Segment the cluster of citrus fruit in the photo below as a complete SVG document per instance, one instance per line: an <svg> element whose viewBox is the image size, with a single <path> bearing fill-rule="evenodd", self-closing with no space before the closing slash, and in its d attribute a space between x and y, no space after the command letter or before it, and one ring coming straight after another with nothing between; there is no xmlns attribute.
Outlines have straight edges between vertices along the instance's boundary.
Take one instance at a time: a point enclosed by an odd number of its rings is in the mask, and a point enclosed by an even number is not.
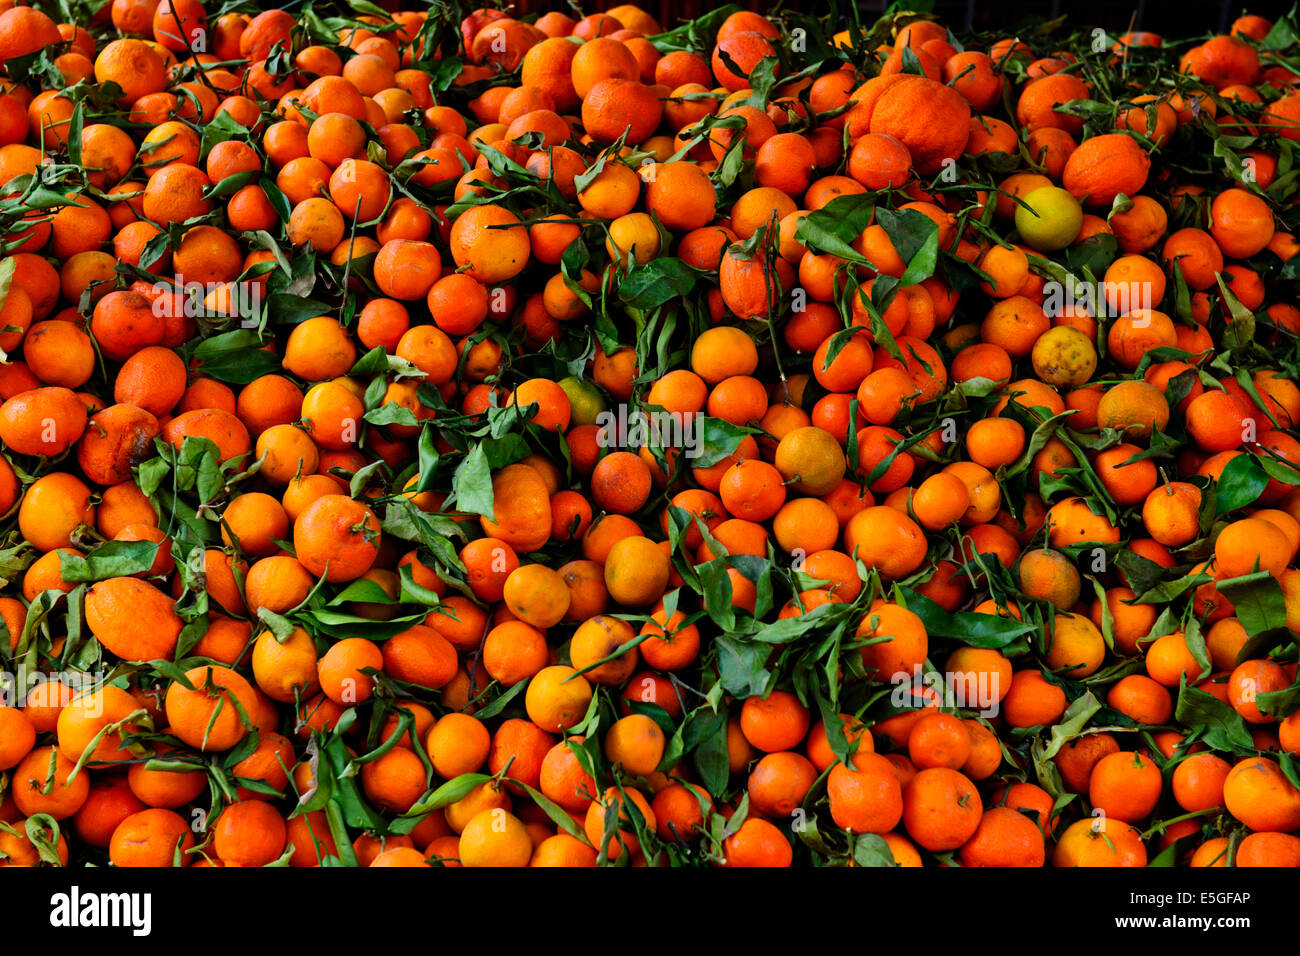
<svg viewBox="0 0 1300 956"><path fill-rule="evenodd" d="M578 19L557 11L522 20L496 9L385 12L371 3L215 13L199 0L113 0L74 25L9 0L0 16L0 229L0 514L0 663L0 864L461 866L720 865L1300 866L1300 569L1300 309L1294 306L1300 98L1295 22L1242 16L1228 34L1185 43L1052 25L1020 36L955 35L927 16L894 13L873 24L723 9L667 30L632 4Z"/></svg>

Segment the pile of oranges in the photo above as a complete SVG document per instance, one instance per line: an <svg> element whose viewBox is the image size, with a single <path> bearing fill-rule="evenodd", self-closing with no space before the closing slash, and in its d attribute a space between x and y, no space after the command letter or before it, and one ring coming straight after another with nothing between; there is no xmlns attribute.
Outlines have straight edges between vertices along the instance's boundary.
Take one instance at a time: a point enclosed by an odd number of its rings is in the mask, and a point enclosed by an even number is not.
<svg viewBox="0 0 1300 956"><path fill-rule="evenodd" d="M1243 15L1227 34L1186 42L1085 30L957 37L928 16L898 13L868 25L725 9L668 30L632 4L582 18L444 6L380 15L374 5L216 13L199 0L116 0L77 25L7 0L0 15L0 328L0 620L0 865L417 866L989 866L1300 865L1300 568L1300 311L1295 304L1300 78L1287 59L1296 24Z"/></svg>

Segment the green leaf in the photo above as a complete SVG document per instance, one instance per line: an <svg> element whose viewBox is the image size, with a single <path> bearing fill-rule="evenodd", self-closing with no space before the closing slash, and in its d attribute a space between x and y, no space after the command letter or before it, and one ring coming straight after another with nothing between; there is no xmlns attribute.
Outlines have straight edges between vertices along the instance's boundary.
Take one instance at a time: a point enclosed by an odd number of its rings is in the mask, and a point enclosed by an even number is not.
<svg viewBox="0 0 1300 956"><path fill-rule="evenodd" d="M1300 484L1300 469L1294 464L1283 459L1268 455L1257 458L1268 477L1283 484L1292 485Z"/></svg>
<svg viewBox="0 0 1300 956"><path fill-rule="evenodd" d="M726 792L730 773L730 760L726 737L726 714L721 712L715 729L701 740L693 755L693 762L703 784L710 794L716 798L722 798Z"/></svg>
<svg viewBox="0 0 1300 956"><path fill-rule="evenodd" d="M179 491L197 491L201 502L211 502L225 486L220 459L220 451L212 440L200 437L186 436L175 459L175 485Z"/></svg>
<svg viewBox="0 0 1300 956"><path fill-rule="evenodd" d="M1255 333L1255 321L1253 313L1242 304L1226 285L1221 274L1216 274L1216 279L1224 304L1228 307L1230 319L1222 336L1222 344L1224 348L1231 350L1248 346L1253 342Z"/></svg>
<svg viewBox="0 0 1300 956"><path fill-rule="evenodd" d="M1247 453L1233 457L1224 468L1216 486L1216 509L1218 514L1225 514L1255 502L1268 484L1268 476L1257 458Z"/></svg>
<svg viewBox="0 0 1300 956"><path fill-rule="evenodd" d="M507 705L521 694L526 689L528 682L526 679L518 682L501 694L488 704L474 713L481 719L488 719L503 711Z"/></svg>
<svg viewBox="0 0 1300 956"><path fill-rule="evenodd" d="M355 12L362 15L377 17L384 21L390 20L391 13L370 0L347 0L349 7Z"/></svg>
<svg viewBox="0 0 1300 956"><path fill-rule="evenodd" d="M384 347L380 345L372 349L358 359L348 374L350 377L365 378L386 374L389 370L389 357Z"/></svg>
<svg viewBox="0 0 1300 956"><path fill-rule="evenodd" d="M718 182L724 187L730 187L740 176L744 168L744 155L745 143L743 138L738 137L728 148L714 174Z"/></svg>
<svg viewBox="0 0 1300 956"><path fill-rule="evenodd" d="M247 384L257 378L281 369L279 360L273 353L263 350L263 342L258 331L254 329L238 329L205 339L194 350L193 357L200 362L202 372L221 381L236 384Z"/></svg>
<svg viewBox="0 0 1300 956"><path fill-rule="evenodd" d="M83 556L63 551L59 552L62 580L66 582L91 582L113 577L125 577L149 571L158 553L159 543L151 541L115 541L104 543Z"/></svg>
<svg viewBox="0 0 1300 956"><path fill-rule="evenodd" d="M490 775L479 773L466 773L444 783L432 792L416 802L400 819L409 819L415 822L434 810L443 808L462 799L478 786L493 779Z"/></svg>
<svg viewBox="0 0 1300 956"><path fill-rule="evenodd" d="M720 635L714 641L721 683L727 692L738 698L764 697L772 684L772 674L764 666L771 653L771 647L766 644L743 641L729 635Z"/></svg>
<svg viewBox="0 0 1300 956"><path fill-rule="evenodd" d="M382 426L394 424L413 427L417 427L420 422L410 409L396 402L389 401L367 412L363 416L364 420L369 423Z"/></svg>
<svg viewBox="0 0 1300 956"><path fill-rule="evenodd" d="M780 70L780 62L778 58L770 54L761 58L750 71L747 77L747 86L753 91L748 103L760 110L766 109L777 80L777 76Z"/></svg>
<svg viewBox="0 0 1300 956"><path fill-rule="evenodd" d="M282 642L291 637L295 630L295 626L288 618L265 607L257 609L257 619L275 636L277 640Z"/></svg>
<svg viewBox="0 0 1300 956"><path fill-rule="evenodd" d="M1175 712L1177 722L1189 728L1203 730L1201 740L1213 749L1227 752L1254 751L1254 743L1243 718L1231 707L1209 693L1187 686L1184 681L1180 691Z"/></svg>
<svg viewBox="0 0 1300 956"><path fill-rule="evenodd" d="M11 282L16 270L16 260L11 256L0 260L0 302L4 302L7 299Z"/></svg>
<svg viewBox="0 0 1300 956"><path fill-rule="evenodd" d="M1072 701L1058 722L1052 727L1050 736L1041 754L1042 759L1047 760L1054 758L1063 746L1080 735L1087 724L1103 707L1090 691Z"/></svg>
<svg viewBox="0 0 1300 956"><path fill-rule="evenodd" d="M850 245L865 230L876 210L876 199L872 192L838 197L819 210L812 211L798 220L796 235L798 241L821 252L832 254L853 262L866 263L866 259Z"/></svg>
<svg viewBox="0 0 1300 956"><path fill-rule="evenodd" d="M1280 718L1287 716L1300 708L1300 681L1280 691L1261 693L1256 697L1256 706L1261 712Z"/></svg>
<svg viewBox="0 0 1300 956"><path fill-rule="evenodd" d="M1300 766L1292 755L1292 754L1286 751L1281 751L1277 754L1279 766L1284 775L1293 787L1300 789Z"/></svg>
<svg viewBox="0 0 1300 956"><path fill-rule="evenodd" d="M263 176L258 179L258 184L267 197L281 222L287 223L289 219L292 209L290 201L283 191L275 184L274 180L267 176Z"/></svg>
<svg viewBox="0 0 1300 956"><path fill-rule="evenodd" d="M628 276L621 281L618 290L619 299L629 307L644 310L653 309L690 292L702 274L678 258L666 257L653 260L633 268Z"/></svg>
<svg viewBox="0 0 1300 956"><path fill-rule="evenodd" d="M259 170L250 170L227 176L204 191L203 198L208 199L215 199L231 195L252 182L259 174Z"/></svg>
<svg viewBox="0 0 1300 956"><path fill-rule="evenodd" d="M303 295L281 292L274 292L267 297L267 314L271 322L282 325L296 325L309 319L331 314L334 310L327 304Z"/></svg>
<svg viewBox="0 0 1300 956"><path fill-rule="evenodd" d="M900 587L899 590L905 598L908 609L920 617L929 635L955 640L972 647L1000 649L1009 645L1019 637L1037 630L1034 624L996 615L968 612L948 612L933 601L907 587Z"/></svg>
<svg viewBox="0 0 1300 956"><path fill-rule="evenodd" d="M1286 623L1286 602L1279 582L1268 571L1260 571L1247 575L1218 582L1217 588L1234 606L1236 615L1248 634L1252 636L1272 629L1284 627Z"/></svg>
<svg viewBox="0 0 1300 956"><path fill-rule="evenodd" d="M246 136L249 131L228 112L222 111L214 115L212 119L203 125L203 135L200 149L201 155L206 156L213 146L225 141Z"/></svg>
<svg viewBox="0 0 1300 956"><path fill-rule="evenodd" d="M732 589L724 558L720 557L696 567L696 571L700 580L701 592L705 609L716 625L724 631L729 631L735 628L736 624L735 608L732 602ZM720 545L715 549L716 542L708 535L705 539L715 554L721 554L725 551ZM704 536L708 534L702 523L697 518L694 522ZM674 512L679 515L685 514L681 509L673 508Z"/></svg>
<svg viewBox="0 0 1300 956"><path fill-rule="evenodd" d="M483 441L473 445L463 461L458 465L453 477L452 486L456 507L461 511L482 515L494 520L494 496L490 463Z"/></svg>
<svg viewBox="0 0 1300 956"><path fill-rule="evenodd" d="M1159 580L1148 589L1143 590L1133 587L1137 595L1135 603L1152 604L1167 604L1186 592L1212 580L1213 576L1204 572L1194 574L1186 573L1167 581ZM1136 563L1131 559L1123 561L1124 565ZM1118 560L1127 552L1120 551ZM1140 582L1134 580L1135 585Z"/></svg>
<svg viewBox="0 0 1300 956"><path fill-rule="evenodd" d="M363 798L357 777L352 771L352 757L341 735L346 729L349 713L354 715L356 711L346 711L335 731L326 742L324 750L324 759L328 760L335 778L334 792L332 802L337 805L347 826L360 829L383 829L384 819L370 807Z"/></svg>
<svg viewBox="0 0 1300 956"><path fill-rule="evenodd" d="M863 867L899 867L887 842L880 835L873 833L855 835L853 843L853 860L855 865Z"/></svg>
<svg viewBox="0 0 1300 956"><path fill-rule="evenodd" d="M1295 48L1300 42L1300 35L1297 31L1295 20L1295 7L1293 6L1291 12L1275 21L1269 32L1261 43L1261 47L1266 50L1275 51Z"/></svg>
<svg viewBox="0 0 1300 956"><path fill-rule="evenodd" d="M587 843L588 841L583 828L579 826L572 816L552 800L527 784L516 782L517 786L522 786L530 798L550 819L558 828L573 837Z"/></svg>
<svg viewBox="0 0 1300 956"><path fill-rule="evenodd" d="M1141 595L1152 589L1164 576L1166 569L1155 562L1130 550L1120 550L1115 558L1115 565L1136 595Z"/></svg>
<svg viewBox="0 0 1300 956"><path fill-rule="evenodd" d="M85 100L78 102L70 119L66 140L68 147L68 153L69 161L75 165L82 166L82 141L84 129L84 112Z"/></svg>
<svg viewBox="0 0 1300 956"><path fill-rule="evenodd" d="M843 622L852 612L852 605L827 603L792 617L777 620L765 625L751 636L751 640L771 645L785 645L810 632Z"/></svg>
<svg viewBox="0 0 1300 956"><path fill-rule="evenodd" d="M717 464L735 452L746 435L758 434L755 429L735 425L722 419L700 414L692 419L694 427L689 430L688 438L693 442L687 445L687 450L691 452L690 459L691 467L708 467Z"/></svg>
<svg viewBox="0 0 1300 956"><path fill-rule="evenodd" d="M1203 669L1196 679L1198 681L1208 676L1212 670L1212 664L1200 623L1196 618L1191 618L1186 623L1184 637L1184 642L1196 662Z"/></svg>
<svg viewBox="0 0 1300 956"><path fill-rule="evenodd" d="M939 226L928 217L913 209L894 211L881 207L876 210L876 219L889 237L899 255L907 265L904 274L899 281L903 286L914 285L933 275L937 264Z"/></svg>
<svg viewBox="0 0 1300 956"><path fill-rule="evenodd" d="M402 498L389 502L380 528L384 533L408 541L417 542L433 555L441 566L457 569L463 573L464 569L459 559L457 547L453 545L451 538L465 539L466 535L462 528L447 516L423 514L409 499Z"/></svg>

